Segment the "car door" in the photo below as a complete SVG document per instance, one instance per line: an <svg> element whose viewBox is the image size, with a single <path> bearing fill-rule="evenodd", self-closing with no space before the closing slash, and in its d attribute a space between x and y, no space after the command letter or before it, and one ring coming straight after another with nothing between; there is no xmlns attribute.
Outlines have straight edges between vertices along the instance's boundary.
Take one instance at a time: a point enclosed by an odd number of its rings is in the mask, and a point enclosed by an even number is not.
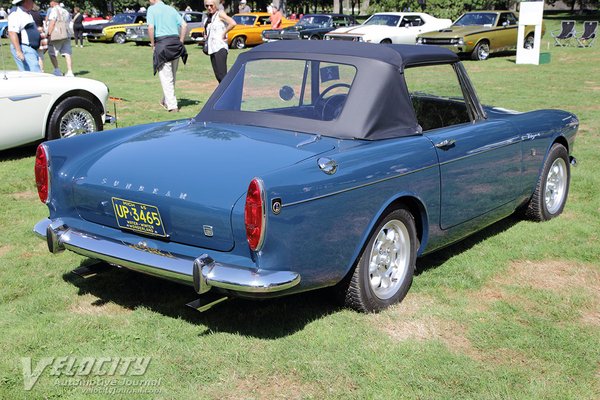
<svg viewBox="0 0 600 400"><path fill-rule="evenodd" d="M499 16L493 39L492 40L493 50L502 50L514 48L516 45L518 30L518 23L516 18L512 12L502 12Z"/></svg>
<svg viewBox="0 0 600 400"><path fill-rule="evenodd" d="M413 103L417 120L424 130L423 135L429 139L436 150L439 163L441 193L440 228L447 229L482 215L515 200L521 192L521 173L522 146L519 134L511 124L503 120L474 119L469 103L465 98L455 70L450 64L431 66L423 66L405 69L405 78Z"/></svg>
<svg viewBox="0 0 600 400"><path fill-rule="evenodd" d="M408 15L403 17L399 25L397 34L394 43L407 44L415 44L417 35L422 32L423 20L419 16L413 15Z"/></svg>
<svg viewBox="0 0 600 400"><path fill-rule="evenodd" d="M46 116L52 96L44 89L43 78L22 78L30 73L23 73L16 71L9 71L6 75L0 76L0 150L17 146L44 138L45 132Z"/></svg>

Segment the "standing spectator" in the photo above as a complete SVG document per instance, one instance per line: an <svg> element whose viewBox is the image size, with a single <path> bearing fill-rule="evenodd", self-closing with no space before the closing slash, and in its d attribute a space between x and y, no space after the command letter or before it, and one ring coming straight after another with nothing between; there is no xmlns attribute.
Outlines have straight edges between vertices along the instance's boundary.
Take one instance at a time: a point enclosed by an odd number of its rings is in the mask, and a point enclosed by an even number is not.
<svg viewBox="0 0 600 400"><path fill-rule="evenodd" d="M44 25L44 19L41 15L39 11L40 9L38 5L34 4L32 9L30 13L35 23L37 28L40 35L40 44L37 51L38 53L38 60L42 73L44 70L44 55L48 48L48 40L46 35L46 31Z"/></svg>
<svg viewBox="0 0 600 400"><path fill-rule="evenodd" d="M188 5L185 10L186 12L190 12L193 11L191 7Z"/></svg>
<svg viewBox="0 0 600 400"><path fill-rule="evenodd" d="M79 40L79 46L83 49L83 33L84 29L83 24L84 15L80 11L80 7L75 7L74 10L75 14L73 17L73 27L75 43L76 48Z"/></svg>
<svg viewBox="0 0 600 400"><path fill-rule="evenodd" d="M228 49L227 34L237 23L223 11L217 8L217 0L205 0L204 3L208 13L208 27L205 28L205 39L208 44L208 53L210 57L212 67L216 78L220 84L227 72L227 61Z"/></svg>
<svg viewBox="0 0 600 400"><path fill-rule="evenodd" d="M240 0L239 7L239 13L250 13L251 11L251 10L250 6L247 5L247 1L245 0Z"/></svg>
<svg viewBox="0 0 600 400"><path fill-rule="evenodd" d="M11 51L17 67L21 71L26 71L41 72L39 63L37 50L40 44L40 34L30 13L34 5L33 0L13 0L12 4L17 6L16 10L8 15L8 29L11 45Z"/></svg>
<svg viewBox="0 0 600 400"><path fill-rule="evenodd" d="M0 7L0 19L6 19L8 15L4 8L2 7Z"/></svg>
<svg viewBox="0 0 600 400"><path fill-rule="evenodd" d="M282 21L283 16L278 6L272 3L271 6L271 10L272 14L270 18L271 22L271 28L274 29L281 29Z"/></svg>
<svg viewBox="0 0 600 400"><path fill-rule="evenodd" d="M61 7L57 1L54 0L50 2L51 9L48 16L49 26L48 24L49 51L48 51L50 59L54 67L54 74L58 76L62 76L62 73L59 67L57 57L58 53L64 57L67 65L67 70L66 77L72 77L74 76L72 68L72 50L69 29L70 15L65 9ZM58 37L58 32L63 30L67 32L66 38L62 38Z"/></svg>
<svg viewBox="0 0 600 400"><path fill-rule="evenodd" d="M187 24L177 10L172 7L165 4L160 0L149 0L151 4L147 11L148 32L151 46L153 50L153 61L154 75L158 72L163 92L163 97L160 104L170 112L178 112L179 110L175 91L176 73L178 66L179 59L180 57L185 65L187 58L187 53L183 44L185 39L186 28Z"/></svg>

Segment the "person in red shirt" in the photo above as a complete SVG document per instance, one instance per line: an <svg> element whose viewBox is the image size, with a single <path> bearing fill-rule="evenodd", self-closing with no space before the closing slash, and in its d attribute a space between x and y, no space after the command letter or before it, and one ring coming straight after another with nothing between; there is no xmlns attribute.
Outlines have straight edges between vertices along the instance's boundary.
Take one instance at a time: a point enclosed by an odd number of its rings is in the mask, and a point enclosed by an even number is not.
<svg viewBox="0 0 600 400"><path fill-rule="evenodd" d="M271 4L271 9L272 14L270 18L271 24L271 28L274 29L281 29L282 19L283 17L281 11L280 11L278 6L274 4Z"/></svg>

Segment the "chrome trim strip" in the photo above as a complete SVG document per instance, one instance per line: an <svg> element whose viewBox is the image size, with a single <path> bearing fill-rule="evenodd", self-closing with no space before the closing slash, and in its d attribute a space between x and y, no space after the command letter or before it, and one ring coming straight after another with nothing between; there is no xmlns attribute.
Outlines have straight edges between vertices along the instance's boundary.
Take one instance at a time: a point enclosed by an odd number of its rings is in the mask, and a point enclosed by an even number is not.
<svg viewBox="0 0 600 400"><path fill-rule="evenodd" d="M14 102L28 100L30 99L42 97L41 93L36 95L26 95L18 96L8 97L8 99Z"/></svg>
<svg viewBox="0 0 600 400"><path fill-rule="evenodd" d="M390 177L380 179L375 181L344 189L326 194L306 199L288 203L282 204L282 208L284 207L293 206L311 201L325 198L347 192L353 190L362 188L373 185L390 180L395 179L415 173L423 171L431 168L438 167L438 164L425 167L401 174Z"/></svg>
<svg viewBox="0 0 600 400"><path fill-rule="evenodd" d="M262 270L235 265L216 262L206 254L194 259L186 256L155 252L148 252L140 249L139 247L105 237L97 236L66 227L60 219L53 220L45 219L35 224L34 231L39 237L54 243L54 249L66 249L87 257L97 259L129 269L197 287L197 293L206 293L213 287L221 288L239 292L260 293L269 293L285 290L297 285L301 279L299 274L291 271L282 271Z"/></svg>

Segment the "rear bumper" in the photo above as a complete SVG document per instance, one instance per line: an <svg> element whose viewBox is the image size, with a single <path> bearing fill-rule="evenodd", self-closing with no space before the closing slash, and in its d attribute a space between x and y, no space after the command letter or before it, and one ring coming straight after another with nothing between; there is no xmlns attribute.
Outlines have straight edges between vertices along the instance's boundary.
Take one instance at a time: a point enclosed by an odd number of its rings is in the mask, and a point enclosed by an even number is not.
<svg viewBox="0 0 600 400"><path fill-rule="evenodd" d="M57 253L66 249L87 257L97 259L132 270L194 286L195 290L200 294L208 292L212 287L230 290L236 292L260 294L282 291L296 286L300 281L300 275L294 272L256 269L215 261L207 253L195 258L177 255L147 247L143 240L134 245L95 235L69 228L59 219L54 220L43 219L34 226L34 233L46 240L50 252Z"/></svg>

